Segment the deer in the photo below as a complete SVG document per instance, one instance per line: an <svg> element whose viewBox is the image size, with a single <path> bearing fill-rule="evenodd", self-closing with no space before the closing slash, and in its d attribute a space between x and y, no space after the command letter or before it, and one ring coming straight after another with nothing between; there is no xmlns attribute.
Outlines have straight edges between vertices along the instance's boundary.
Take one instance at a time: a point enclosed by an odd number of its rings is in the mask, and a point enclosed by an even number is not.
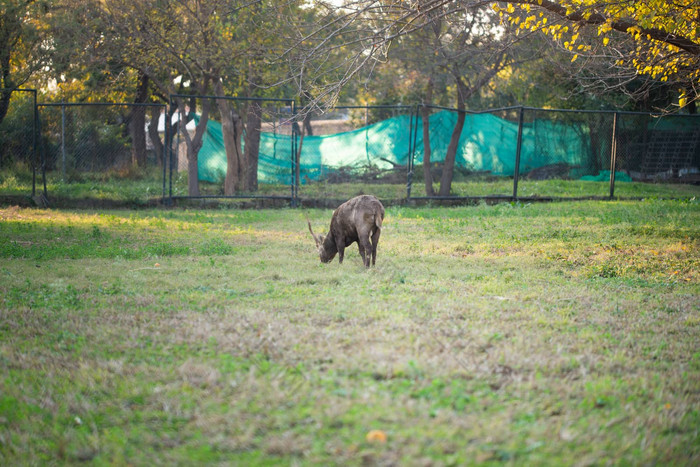
<svg viewBox="0 0 700 467"><path fill-rule="evenodd" d="M362 195L353 198L340 205L333 213L329 230L327 235L315 235L307 217L308 228L315 241L321 263L330 263L338 253L340 265L343 261L345 248L356 241L365 267L370 268L370 254L371 256L371 265L375 265L377 248L385 212L382 204L376 197L369 195Z"/></svg>

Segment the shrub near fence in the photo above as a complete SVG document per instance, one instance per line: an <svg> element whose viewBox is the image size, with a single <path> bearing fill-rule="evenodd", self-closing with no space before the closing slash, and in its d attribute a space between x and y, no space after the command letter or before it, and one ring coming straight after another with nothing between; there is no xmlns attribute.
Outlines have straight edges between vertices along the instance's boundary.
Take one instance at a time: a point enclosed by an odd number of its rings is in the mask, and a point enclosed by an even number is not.
<svg viewBox="0 0 700 467"><path fill-rule="evenodd" d="M40 177L41 171L41 162L37 153L37 131L36 90L28 89L0 89L0 93L11 92L13 95L6 115L0 124L0 195L34 195L43 189Z"/></svg>

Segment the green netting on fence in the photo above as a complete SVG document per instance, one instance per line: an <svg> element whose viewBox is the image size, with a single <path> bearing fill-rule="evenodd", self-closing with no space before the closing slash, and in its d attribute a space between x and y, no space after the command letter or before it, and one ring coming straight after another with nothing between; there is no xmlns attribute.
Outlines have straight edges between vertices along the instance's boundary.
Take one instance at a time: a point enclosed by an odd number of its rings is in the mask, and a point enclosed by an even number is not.
<svg viewBox="0 0 700 467"><path fill-rule="evenodd" d="M303 138L300 161L301 184L321 180L338 170L351 171L372 167L383 169L407 165L411 146L411 115L401 115L349 132ZM531 118L523 124L520 172L525 173L541 167L560 165L570 167L569 177L595 176L609 167L610 129L606 122L600 120L563 116L556 118ZM457 150L456 165L469 171L487 173L500 176L514 175L516 150L518 139L518 123L486 113L482 114L467 114ZM261 183L291 184L293 179L292 144L291 136L262 132L260 145L258 178ZM220 123L210 120L199 157L199 179L216 182L223 180L226 169L226 159ZM457 117L457 112L439 111L430 116L431 162L440 162L444 160ZM419 117L414 123L415 139L414 164L422 164L423 156L422 121Z"/></svg>

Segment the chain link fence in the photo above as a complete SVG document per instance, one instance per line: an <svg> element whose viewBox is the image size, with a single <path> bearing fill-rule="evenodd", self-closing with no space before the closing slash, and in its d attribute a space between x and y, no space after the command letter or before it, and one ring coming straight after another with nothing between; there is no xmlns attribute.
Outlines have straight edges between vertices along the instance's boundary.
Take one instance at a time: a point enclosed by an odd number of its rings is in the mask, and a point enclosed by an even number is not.
<svg viewBox="0 0 700 467"><path fill-rule="evenodd" d="M342 200L356 195L373 193L385 199L397 200L406 198L411 158L413 151L415 122L413 106L339 106L322 115L309 113L299 117L299 144L300 172L297 182L299 198L304 202L329 199Z"/></svg>
<svg viewBox="0 0 700 467"><path fill-rule="evenodd" d="M553 198L587 198L604 197L609 194L610 171L614 114L610 113L532 109L523 109L522 141L518 177L517 196L524 198L548 197Z"/></svg>
<svg viewBox="0 0 700 467"><path fill-rule="evenodd" d="M620 197L633 196L668 196L667 191L672 190L677 197L690 196L697 196L700 183L700 116L665 115L656 117L647 114L629 113L616 114L615 131L615 155L616 179L610 193Z"/></svg>
<svg viewBox="0 0 700 467"><path fill-rule="evenodd" d="M487 199L594 199L614 197L635 198L651 197L684 198L699 195L700 172L700 115L672 115L656 116L641 113L621 112L556 110L517 107L477 112L463 112L462 130L457 132L460 112L455 109L439 107L419 107L418 131L413 160L416 168L411 198L448 199L468 198ZM450 149L454 152L454 164L449 195L438 191L444 182L445 160ZM421 181L425 184L427 173L423 167L424 155L429 151L431 165L430 171L434 195L418 186ZM426 147L426 133L430 141Z"/></svg>
<svg viewBox="0 0 700 467"><path fill-rule="evenodd" d="M208 96L175 95L170 97L173 105L169 121L172 127L171 166L168 176L168 196L169 200L186 199L267 199L291 202L295 197L297 156L296 137L297 133L294 121L295 104L292 99L243 98Z"/></svg>
<svg viewBox="0 0 700 467"><path fill-rule="evenodd" d="M75 198L73 194L80 193L79 198L83 201L104 202L153 203L163 198L165 155L163 127L158 127L165 113L165 105L145 104L59 104L38 104L41 133L41 154L49 195L54 201Z"/></svg>
<svg viewBox="0 0 700 467"><path fill-rule="evenodd" d="M7 114L0 124L0 195L29 197L43 191L53 205L110 204L152 204L202 198L275 200L267 205L333 205L358 194L371 193L387 201L462 199L509 200L631 198L688 198L700 195L700 116L538 109L519 107L460 113L452 108L415 106L339 106L324 114L296 113L294 100L173 95L170 105L36 103L35 91L16 92ZM453 168L444 161L454 157ZM439 190L450 183L449 192ZM461 119L461 132L454 132Z"/></svg>
<svg viewBox="0 0 700 467"><path fill-rule="evenodd" d="M516 157L516 144L518 136L518 114L511 109L500 109L482 112L462 112L462 117L456 109L434 106L419 106L418 111L411 194L412 199L473 198L487 198L492 199L509 198L513 193L512 181L506 176L513 174ZM447 159L454 160L454 166L451 170L446 164ZM444 185L449 185L449 191L442 189ZM429 171L425 163L429 160Z"/></svg>

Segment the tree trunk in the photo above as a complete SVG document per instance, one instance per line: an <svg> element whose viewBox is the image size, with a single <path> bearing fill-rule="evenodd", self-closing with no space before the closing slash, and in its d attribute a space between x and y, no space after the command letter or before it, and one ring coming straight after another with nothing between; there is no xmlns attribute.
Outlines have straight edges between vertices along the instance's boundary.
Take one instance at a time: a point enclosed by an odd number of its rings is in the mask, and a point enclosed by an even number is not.
<svg viewBox="0 0 700 467"><path fill-rule="evenodd" d="M303 143L305 135L313 136L313 132L311 124L311 115L310 111L305 113L302 123L302 129L300 130L298 125L295 123L296 130L299 135L299 142L298 149L296 154L295 169L295 180L297 188L300 186L301 159L302 155Z"/></svg>
<svg viewBox="0 0 700 467"><path fill-rule="evenodd" d="M227 157L227 170L224 185L224 191L225 195L232 195L242 189L242 180L241 173L244 163L242 145L242 137L244 129L242 119L233 109L230 109L230 113L226 120L224 140Z"/></svg>
<svg viewBox="0 0 700 467"><path fill-rule="evenodd" d="M298 149L296 153L295 168L295 182L297 189L300 185L301 178L300 174L301 170L301 159L304 139L306 135L313 136L313 129L311 123L312 114L310 110L304 112L301 128L296 121L293 125L293 127L299 136L299 142ZM302 105L306 106L311 99L311 95L305 90L302 94Z"/></svg>
<svg viewBox="0 0 700 467"><path fill-rule="evenodd" d="M227 163L227 168L224 183L224 194L228 196L233 195L241 188L241 172L244 165L243 152L241 146L243 127L242 120L233 108L228 100L224 99L224 91L220 79L215 86L215 90L217 97L223 97L216 100L222 122L222 133L226 155Z"/></svg>
<svg viewBox="0 0 700 467"><path fill-rule="evenodd" d="M423 141L424 154L423 159L423 169L425 186L426 196L434 196L435 192L434 191L431 170L431 156L430 133L430 125L429 121L430 113L428 106L432 103L433 83L432 78L430 78L427 86L424 104L421 108L422 121Z"/></svg>
<svg viewBox="0 0 700 467"><path fill-rule="evenodd" d="M167 112L163 113L161 111L161 107L153 106L151 109L151 120L148 126L148 135L152 144L156 158L157 163L159 167L163 167L164 159L164 145L160 138L158 131L159 121L162 114L167 119Z"/></svg>
<svg viewBox="0 0 700 467"><path fill-rule="evenodd" d="M465 109L465 103L467 92L467 87L461 78L456 78L457 86L458 115L456 124L453 130L446 154L440 185L439 196L449 196L451 191L451 185L453 177L456 155L466 116Z"/></svg>
<svg viewBox="0 0 700 467"><path fill-rule="evenodd" d="M131 150L132 168L144 168L146 165L147 154L146 145L145 114L146 108L142 106L133 106L130 121ZM135 103L142 104L146 102L148 96L149 78L142 73L139 77L139 83L136 95Z"/></svg>
<svg viewBox="0 0 700 467"><path fill-rule="evenodd" d="M262 109L259 103L254 101L248 108L247 115L244 155L244 159L246 162L245 169L243 173L246 180L245 185L247 190L252 191L257 191L258 187L258 166L261 131L262 113Z"/></svg>
<svg viewBox="0 0 700 467"><path fill-rule="evenodd" d="M12 94L12 89L15 87L13 82L10 77L11 64L11 54L9 42L11 40L9 31L0 31L0 39L4 44L0 45L0 89L3 89L0 92L0 123L2 123L7 114Z"/></svg>
<svg viewBox="0 0 700 467"><path fill-rule="evenodd" d="M0 92L0 124L2 123L8 112L12 93L12 90L4 89Z"/></svg>
<svg viewBox="0 0 700 467"><path fill-rule="evenodd" d="M202 104L202 111L199 122L196 127L194 137L191 138L186 128L187 118L187 114L184 102L180 99L178 102L178 108L182 117L178 125L182 136L186 142L188 163L188 196L200 196L198 173L198 155L203 143L203 137L206 131L211 103L209 99L203 99Z"/></svg>

